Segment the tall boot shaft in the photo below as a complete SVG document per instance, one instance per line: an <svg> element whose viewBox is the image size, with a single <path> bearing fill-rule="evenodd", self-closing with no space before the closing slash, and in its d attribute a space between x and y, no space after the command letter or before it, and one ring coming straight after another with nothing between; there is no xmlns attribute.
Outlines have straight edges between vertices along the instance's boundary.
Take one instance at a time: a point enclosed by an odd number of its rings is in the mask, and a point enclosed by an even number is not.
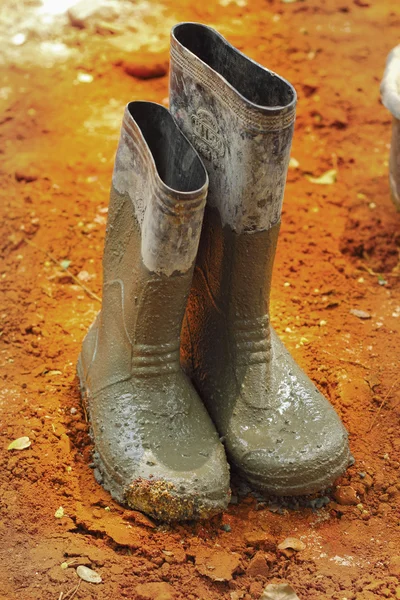
<svg viewBox="0 0 400 600"><path fill-rule="evenodd" d="M146 318L157 319L157 325L154 329L154 343L163 343L179 337L181 322L185 307L200 236L207 191L207 178L204 168L193 148L179 132L176 124L165 109L157 104L135 102L128 105L125 111L113 174L103 263L104 301L107 301L107 287L111 281L120 280L125 288L125 304L133 301L144 314L139 316L132 309L125 314L127 331L133 343L141 343L144 329L147 342L150 331L146 326ZM157 296L165 298L161 304L147 302L153 308L150 316L143 295L150 294L155 282L163 287L162 293L157 292Z"/></svg>
<svg viewBox="0 0 400 600"><path fill-rule="evenodd" d="M194 23L185 23L176 26L172 31L171 44L170 107L180 126L195 146L205 161L210 180L208 199L208 206L218 208L223 226L227 225L237 233L260 231L268 229L279 221L281 212L295 118L296 94L294 88L282 78L252 61L230 45L223 37L211 28Z"/></svg>
<svg viewBox="0 0 400 600"><path fill-rule="evenodd" d="M232 463L254 486L279 495L310 493L329 485L346 468L349 457L347 435L334 410L294 361L270 326L269 307L270 286L295 117L296 92L286 80L251 60L233 47L213 29L196 23L183 23L173 28L171 41L170 108L182 129L203 157L210 180L208 197L194 278L185 318L182 351L183 361L221 434Z"/></svg>
<svg viewBox="0 0 400 600"><path fill-rule="evenodd" d="M213 362L213 353L205 349L210 341L199 341L202 336L212 338L204 329L213 322L214 334L226 342L220 346L222 352L229 351L235 364L236 377L241 380L264 381L269 377L271 350L269 311L270 287L295 118L296 92L286 80L251 60L234 48L219 34L211 28L193 23L177 25L172 31L171 50L170 99L171 110L180 126L203 157L210 179L208 199L192 294L187 311L192 340L197 340L203 356L210 355ZM264 385L252 386L251 404L260 406L273 401L265 393ZM195 316L198 310L193 308L195 294L202 296L202 304L208 306L207 317ZM209 369L204 364L202 371Z"/></svg>
<svg viewBox="0 0 400 600"><path fill-rule="evenodd" d="M268 320L271 278L295 120L296 92L286 80L251 60L233 47L219 34L211 28L193 23L185 23L174 27L171 37L170 105L177 122L204 159L210 181L205 220L197 265L205 274L210 291L218 302L225 304L224 311L232 315L232 320L248 323L249 319Z"/></svg>

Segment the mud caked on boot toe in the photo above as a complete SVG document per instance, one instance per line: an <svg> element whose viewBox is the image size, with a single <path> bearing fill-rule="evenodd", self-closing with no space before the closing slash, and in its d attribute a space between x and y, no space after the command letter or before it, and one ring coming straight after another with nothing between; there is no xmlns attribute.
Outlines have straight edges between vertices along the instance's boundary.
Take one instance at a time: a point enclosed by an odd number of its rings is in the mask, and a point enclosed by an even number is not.
<svg viewBox="0 0 400 600"><path fill-rule="evenodd" d="M190 288L205 206L208 180L206 171L194 148L180 131L170 113L162 106L146 102L131 102L125 111L113 175L103 263L104 276L102 309L85 338L78 364L78 374L86 397L95 447L95 462L104 486L116 500L164 521L182 520L208 517L223 510L229 501L229 467L216 430L200 399L180 365L180 331Z"/></svg>
<svg viewBox="0 0 400 600"><path fill-rule="evenodd" d="M179 125L204 159L210 182L202 234L184 326L183 361L221 435L231 462L252 484L265 491L279 495L307 494L324 489L347 468L350 458L347 434L334 409L290 356L270 326L269 311L270 285L295 118L296 92L287 81L251 60L233 47L213 29L196 23L181 23L173 29L171 39L170 107Z"/></svg>

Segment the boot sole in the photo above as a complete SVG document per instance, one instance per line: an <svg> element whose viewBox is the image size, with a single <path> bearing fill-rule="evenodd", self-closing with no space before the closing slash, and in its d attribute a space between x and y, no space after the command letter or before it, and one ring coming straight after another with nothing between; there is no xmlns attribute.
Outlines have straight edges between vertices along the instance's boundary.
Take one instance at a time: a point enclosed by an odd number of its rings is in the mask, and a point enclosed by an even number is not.
<svg viewBox="0 0 400 600"><path fill-rule="evenodd" d="M152 481L141 479L133 480L131 484L127 486L116 483L114 478L110 473L95 447L93 458L95 479L118 503L140 511L160 521L166 522L196 520L208 519L222 512L227 508L230 498L230 493L223 498L212 500L198 496L185 496L176 491L172 483L162 480ZM77 363L77 373L80 384L81 397L90 420L90 394L85 385L81 356L79 356ZM219 490L210 490L210 495L218 496ZM94 436L93 431L90 424L90 435L94 442Z"/></svg>
<svg viewBox="0 0 400 600"><path fill-rule="evenodd" d="M314 480L288 486L287 484L272 483L259 478L254 474L249 474L242 470L239 466L235 464L235 469L240 476L250 484L253 488L270 495L277 496L304 496L325 490L331 486L347 469L351 464L352 455L347 445L345 446L343 456L332 471L329 477L324 476ZM303 478L306 480L306 476Z"/></svg>

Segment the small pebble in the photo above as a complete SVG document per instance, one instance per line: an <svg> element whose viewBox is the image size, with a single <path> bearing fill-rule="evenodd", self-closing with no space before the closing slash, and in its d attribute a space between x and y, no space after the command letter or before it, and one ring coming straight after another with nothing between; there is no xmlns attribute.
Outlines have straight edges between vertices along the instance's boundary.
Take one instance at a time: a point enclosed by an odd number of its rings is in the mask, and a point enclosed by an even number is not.
<svg viewBox="0 0 400 600"><path fill-rule="evenodd" d="M16 33L11 39L12 44L16 46L20 46L24 44L27 38L25 33Z"/></svg>
<svg viewBox="0 0 400 600"><path fill-rule="evenodd" d="M389 565L389 571L390 575L394 576L400 579L400 556L396 555L390 558Z"/></svg>
<svg viewBox="0 0 400 600"><path fill-rule="evenodd" d="M300 551L306 548L306 544L299 539L294 537L287 537L285 540L278 545L278 549L280 550L291 549L296 551Z"/></svg>
<svg viewBox="0 0 400 600"><path fill-rule="evenodd" d="M221 527L222 530L226 532L230 532L231 530L231 526L228 524L223 524Z"/></svg>
<svg viewBox="0 0 400 600"><path fill-rule="evenodd" d="M357 505L359 502L356 492L351 486L338 486L334 493L334 498L338 504L345 505Z"/></svg>
<svg viewBox="0 0 400 600"><path fill-rule="evenodd" d="M77 76L77 81L81 83L89 83L93 82L93 75L85 73L79 73Z"/></svg>
<svg viewBox="0 0 400 600"><path fill-rule="evenodd" d="M353 315L361 319L370 319L371 317L370 313L367 312L362 310L356 309L352 309L348 312Z"/></svg>

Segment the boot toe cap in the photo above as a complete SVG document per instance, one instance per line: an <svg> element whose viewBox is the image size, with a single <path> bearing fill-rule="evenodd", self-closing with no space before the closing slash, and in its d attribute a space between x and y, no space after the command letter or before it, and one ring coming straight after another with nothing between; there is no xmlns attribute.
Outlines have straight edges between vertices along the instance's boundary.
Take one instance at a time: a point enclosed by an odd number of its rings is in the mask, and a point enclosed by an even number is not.
<svg viewBox="0 0 400 600"><path fill-rule="evenodd" d="M237 419L231 437L239 442L233 449L236 463L244 476L256 487L264 491L281 496L310 494L328 488L349 466L350 456L347 433L332 405L317 389L307 376L295 363L293 359L272 330L273 361L274 369L268 400L269 409L259 412L253 410L251 418L246 420L253 425L246 431ZM264 418L256 416L262 413Z"/></svg>
<svg viewBox="0 0 400 600"><path fill-rule="evenodd" d="M155 409L155 391L152 400L152 411L138 395L138 384L127 381L109 387L89 401L91 426L96 448L94 461L102 479L101 483L117 501L165 522L207 518L224 510L230 500L229 469L223 447L213 426L203 406L192 388L187 392L186 407L171 414L167 409ZM180 376L175 385L182 389L182 382ZM165 406L164 398L161 405Z"/></svg>
<svg viewBox="0 0 400 600"><path fill-rule="evenodd" d="M141 476L136 476L125 489L124 494L125 501L129 506L152 516L156 519L166 522L208 518L223 511L227 507L230 498L229 477L229 471L223 449L217 447L201 467L192 471L175 471L161 464L150 472L147 466L141 469Z"/></svg>
<svg viewBox="0 0 400 600"><path fill-rule="evenodd" d="M346 433L343 429L334 433L323 443L314 445L306 444L300 449L292 446L280 447L273 449L261 449L248 452L240 461L240 470L243 474L255 487L269 493L280 496L303 495L309 494L326 489L346 470L350 461L350 453Z"/></svg>

